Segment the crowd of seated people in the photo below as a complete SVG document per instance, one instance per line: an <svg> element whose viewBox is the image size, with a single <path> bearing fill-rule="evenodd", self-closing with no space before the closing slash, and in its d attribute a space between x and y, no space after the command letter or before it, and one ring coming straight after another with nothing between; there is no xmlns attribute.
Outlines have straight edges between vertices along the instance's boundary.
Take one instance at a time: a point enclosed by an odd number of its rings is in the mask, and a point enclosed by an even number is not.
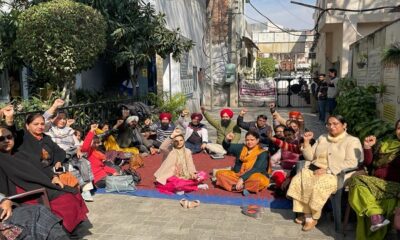
<svg viewBox="0 0 400 240"><path fill-rule="evenodd" d="M64 104L60 98L43 114L34 114L27 116L24 129L18 129L14 122L14 111L12 105L1 109L0 115L4 123L0 128L0 172L0 193L7 196L44 187L48 192L51 208L55 229L61 223L66 235L72 237L87 220L87 209L84 201L93 201L92 190L105 187L107 177L125 174L123 165L115 163L114 153L122 153L129 158L139 155L143 157L160 154L163 160L154 175L154 185L160 192L168 194L182 194L188 192L208 189L206 169L197 169L193 161L193 154L203 153L232 155L235 159L235 164L228 169L215 170L215 187L245 195L262 191L267 188L278 191L293 201L293 211L297 213L295 223L301 224L304 231L312 230L317 224L328 198L337 191L337 176L342 170L357 168L362 162L371 174L353 177L349 180L349 203L358 215L357 239L383 239L393 218L400 194L399 175L396 171L400 154L400 122L396 123L396 136L379 144L374 136L366 137L363 148L359 139L348 134L346 120L339 115L329 115L326 122L327 133L317 137L306 128L302 113L295 111L289 113L289 119L285 119L271 106L272 125L268 123L268 114L259 114L256 119L245 119L247 109L240 110L237 119L233 121L234 113L230 108L220 109L220 119L215 119L202 106L200 111L190 114L188 110L182 111L175 124L171 113L163 112L156 117L160 120L154 123L150 118L141 119L126 108L122 108L114 123L92 123L86 132L74 126L74 119L68 119L68 114L61 110ZM209 139L209 130L202 117L216 130L217 139ZM305 161L304 169L296 169L298 161ZM10 202L3 199L2 209L7 208ZM46 234L53 234L51 227ZM246 132L241 144L242 132ZM61 168L62 174L54 172Z"/></svg>

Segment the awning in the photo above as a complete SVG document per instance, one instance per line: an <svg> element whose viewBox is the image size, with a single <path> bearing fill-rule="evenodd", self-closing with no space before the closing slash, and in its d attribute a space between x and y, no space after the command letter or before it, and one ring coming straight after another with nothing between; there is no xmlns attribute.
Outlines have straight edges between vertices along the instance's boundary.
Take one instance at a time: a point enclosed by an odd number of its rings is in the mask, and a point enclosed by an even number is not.
<svg viewBox="0 0 400 240"><path fill-rule="evenodd" d="M255 49L260 50L256 44L252 41L253 40L245 36L243 36L242 39L242 41L244 41L246 45L247 46L253 48L257 48Z"/></svg>

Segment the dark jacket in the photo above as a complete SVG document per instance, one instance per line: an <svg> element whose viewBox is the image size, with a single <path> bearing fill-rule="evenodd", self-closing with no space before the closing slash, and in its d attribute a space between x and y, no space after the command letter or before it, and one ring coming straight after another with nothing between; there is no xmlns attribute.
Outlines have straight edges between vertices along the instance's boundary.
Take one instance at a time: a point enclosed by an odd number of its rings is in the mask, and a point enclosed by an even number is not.
<svg viewBox="0 0 400 240"><path fill-rule="evenodd" d="M152 144L144 138L138 126L134 128L129 127L129 126L125 124L120 128L118 130L117 141L118 145L122 148L133 147L137 147L141 145L143 145L149 148L153 145Z"/></svg>
<svg viewBox="0 0 400 240"><path fill-rule="evenodd" d="M246 122L244 122L243 117L239 115L237 119L237 125L243 129L249 131L251 130L257 132L260 136L260 143L262 147L267 147L269 152L272 154L276 153L279 148L276 147L271 141L268 136L268 133L272 133L272 131L273 131L271 126L267 124L265 127L259 128L256 123L256 121Z"/></svg>
<svg viewBox="0 0 400 240"><path fill-rule="evenodd" d="M320 93L320 97L319 95L318 100L327 100L328 84L327 85L326 81L321 81L319 84L318 89L318 93Z"/></svg>
<svg viewBox="0 0 400 240"><path fill-rule="evenodd" d="M52 177L54 174L52 167L58 162L63 162L66 158L66 152L50 139L52 138L43 133L43 137L41 140L37 140L32 134L25 130L15 130L15 126L13 131L16 135L14 150L14 152L20 156L27 161L35 161L35 166L41 169L47 176ZM48 161L42 161L42 149L45 149L49 154ZM37 165L36 163L41 163Z"/></svg>

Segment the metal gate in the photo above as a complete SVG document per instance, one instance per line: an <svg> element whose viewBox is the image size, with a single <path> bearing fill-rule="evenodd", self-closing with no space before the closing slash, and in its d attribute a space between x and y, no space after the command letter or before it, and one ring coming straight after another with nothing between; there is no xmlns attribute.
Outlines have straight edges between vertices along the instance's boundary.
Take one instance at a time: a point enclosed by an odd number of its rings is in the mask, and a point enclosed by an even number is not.
<svg viewBox="0 0 400 240"><path fill-rule="evenodd" d="M311 97L310 89L311 79L300 78L288 77L283 77L279 78L275 78L276 85L277 101L277 107L310 107L310 95Z"/></svg>

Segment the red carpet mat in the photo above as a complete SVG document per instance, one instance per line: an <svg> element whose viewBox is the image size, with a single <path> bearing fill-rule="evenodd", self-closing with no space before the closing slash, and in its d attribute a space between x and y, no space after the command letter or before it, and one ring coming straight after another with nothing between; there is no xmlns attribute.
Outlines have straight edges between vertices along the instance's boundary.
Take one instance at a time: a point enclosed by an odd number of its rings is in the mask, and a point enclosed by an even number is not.
<svg viewBox="0 0 400 240"><path fill-rule="evenodd" d="M180 196L176 195L168 195L159 193L154 184L155 179L153 175L159 167L161 165L162 159L161 155L147 156L149 157L144 158L145 163L143 168L137 169L142 178L141 183L137 185L137 191L123 194L146 197L177 199L185 198L190 199L198 199L203 202L214 203L218 204L239 205L257 204L265 207L291 209L291 201L281 197L276 198L271 191L265 189L257 194L251 194L243 197L241 193L234 193L226 191L217 187L211 182L212 170L215 169L229 167L234 165L234 157L230 156L227 156L223 159L214 160L208 154L200 153L192 155L197 171L204 171L209 173L209 178L204 182L209 185L209 190L199 190L195 192L185 194ZM101 188L97 193L106 193Z"/></svg>

